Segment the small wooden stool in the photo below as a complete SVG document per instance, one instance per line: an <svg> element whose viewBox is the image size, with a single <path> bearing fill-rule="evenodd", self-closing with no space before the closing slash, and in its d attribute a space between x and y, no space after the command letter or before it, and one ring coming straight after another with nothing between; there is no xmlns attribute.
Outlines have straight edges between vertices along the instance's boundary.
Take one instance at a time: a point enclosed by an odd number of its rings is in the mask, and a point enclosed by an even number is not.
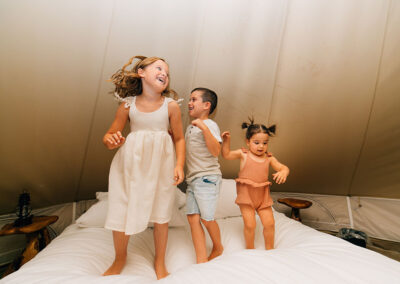
<svg viewBox="0 0 400 284"><path fill-rule="evenodd" d="M50 243L50 236L48 231L46 227L51 224L58 220L58 216L33 216L32 220L32 224L27 225L22 227L15 227L13 223L8 224L4 225L0 232L0 236L3 236L17 234L26 234L27 244L25 249L21 256L11 263L5 272L4 271L3 277L19 269L20 267L31 259L40 251Z"/></svg>
<svg viewBox="0 0 400 284"><path fill-rule="evenodd" d="M300 213L300 209L302 209L309 208L312 204L312 202L304 200L291 198L281 198L277 200L279 201L278 202L286 205L292 208L291 214L291 218L300 222L301 222Z"/></svg>

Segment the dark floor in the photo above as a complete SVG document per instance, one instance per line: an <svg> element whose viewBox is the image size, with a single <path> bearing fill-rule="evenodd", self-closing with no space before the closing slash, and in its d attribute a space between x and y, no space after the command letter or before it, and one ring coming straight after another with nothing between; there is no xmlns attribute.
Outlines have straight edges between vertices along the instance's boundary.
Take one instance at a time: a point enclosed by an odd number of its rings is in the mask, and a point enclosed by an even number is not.
<svg viewBox="0 0 400 284"><path fill-rule="evenodd" d="M6 270L8 266L8 264L6 265L0 266L0 280L2 278L3 274Z"/></svg>
<svg viewBox="0 0 400 284"><path fill-rule="evenodd" d="M370 237L369 237L367 245L367 248L374 251L382 254L386 256L395 260L400 261L400 242L396 242L378 239ZM337 236L337 232L329 231L322 231L322 232L326 233Z"/></svg>

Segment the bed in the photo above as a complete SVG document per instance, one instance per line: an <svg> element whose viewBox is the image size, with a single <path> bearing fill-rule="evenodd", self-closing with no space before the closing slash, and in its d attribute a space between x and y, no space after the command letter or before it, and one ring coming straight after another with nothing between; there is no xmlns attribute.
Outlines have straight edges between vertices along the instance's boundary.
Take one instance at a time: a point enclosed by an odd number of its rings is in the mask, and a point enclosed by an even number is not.
<svg viewBox="0 0 400 284"><path fill-rule="evenodd" d="M195 254L191 240L190 230L184 216L184 194L177 194L177 205L171 221L166 258L166 265L171 275L157 282L153 267L154 247L151 226L141 233L131 237L128 248L128 258L126 266L121 275L104 277L100 276L113 261L114 252L111 232L101 227L103 221L104 209L107 203L107 196L103 192L97 195L99 202L93 206L73 224L67 228L33 259L15 272L2 279L1 283L185 283L358 283L400 283L400 263L375 252L354 245L336 237L315 230L289 218L281 213L274 211L276 225L275 250L265 251L261 224L258 218L255 244L256 250L244 250L243 223L238 208L233 202L235 197L234 180L223 180L218 207L216 215L221 231L222 242L225 249L222 255L207 263L195 265ZM207 246L211 251L211 241L207 237Z"/></svg>

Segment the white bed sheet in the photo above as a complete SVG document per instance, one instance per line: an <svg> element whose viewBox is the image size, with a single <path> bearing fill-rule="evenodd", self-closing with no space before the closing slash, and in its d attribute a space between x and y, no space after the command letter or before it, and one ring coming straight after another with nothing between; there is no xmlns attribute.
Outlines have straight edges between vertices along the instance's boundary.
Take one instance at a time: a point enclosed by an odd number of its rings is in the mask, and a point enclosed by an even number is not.
<svg viewBox="0 0 400 284"><path fill-rule="evenodd" d="M195 265L195 255L188 226L169 229L169 237L166 258L166 265L171 274L156 283L319 283L400 283L400 263L377 253L354 245L338 238L317 231L290 219L278 212L274 212L276 223L275 250L265 251L261 224L258 218L255 244L256 250L244 250L243 225L241 217L233 217L217 220L220 226L222 241L225 248L223 255L207 263ZM113 261L114 253L111 231L100 228L81 228L76 225L71 225L32 260L12 274L2 279L1 283L153 283L157 280L153 269L154 249L152 228L130 238L127 264L121 275L104 277L100 276ZM207 238L208 249L211 250L211 240Z"/></svg>

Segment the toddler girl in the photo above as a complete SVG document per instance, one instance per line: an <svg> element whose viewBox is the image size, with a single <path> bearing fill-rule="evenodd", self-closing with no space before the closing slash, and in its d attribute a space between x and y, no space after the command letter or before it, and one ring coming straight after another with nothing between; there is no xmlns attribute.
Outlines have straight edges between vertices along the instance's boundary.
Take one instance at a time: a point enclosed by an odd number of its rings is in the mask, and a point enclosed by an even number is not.
<svg viewBox="0 0 400 284"><path fill-rule="evenodd" d="M243 123L242 128L247 128L246 135L246 143L249 150L241 149L230 151L230 133L226 132L222 133L223 142L222 147L222 156L229 160L240 159L240 171L236 180L237 188L237 197L235 202L239 205L242 215L244 223L244 235L247 249L254 249L255 230L256 226L255 212L257 212L264 227L263 232L266 250L274 248L274 219L271 206L273 202L270 196L270 188L271 182L268 181L269 165L277 172L272 175L275 182L279 184L284 183L289 173L288 167L282 164L267 151L269 137L275 133L275 124L269 128L261 124L255 124L252 118L249 123Z"/></svg>
<svg viewBox="0 0 400 284"><path fill-rule="evenodd" d="M115 259L113 263L103 275L120 274L126 262L128 242L130 235L138 233L146 229L149 222L154 222L155 259L154 264L156 274L158 279L169 275L165 266L165 255L168 233L168 223L171 217L176 187L184 178L183 170L185 155L185 146L179 105L173 99L166 97L171 93L176 93L169 89L169 69L167 64L163 59L156 57L135 56L117 72L112 76L111 80L115 85L115 95L122 103L119 107L112 125L103 138L103 142L109 150L121 147L115 155L111 164L109 179L109 206L105 228L112 230L115 250ZM131 131L125 139L121 133L128 119ZM135 59L139 59L131 70L125 70ZM175 158L174 143L176 151L176 165ZM170 127L172 135L168 133Z"/></svg>

